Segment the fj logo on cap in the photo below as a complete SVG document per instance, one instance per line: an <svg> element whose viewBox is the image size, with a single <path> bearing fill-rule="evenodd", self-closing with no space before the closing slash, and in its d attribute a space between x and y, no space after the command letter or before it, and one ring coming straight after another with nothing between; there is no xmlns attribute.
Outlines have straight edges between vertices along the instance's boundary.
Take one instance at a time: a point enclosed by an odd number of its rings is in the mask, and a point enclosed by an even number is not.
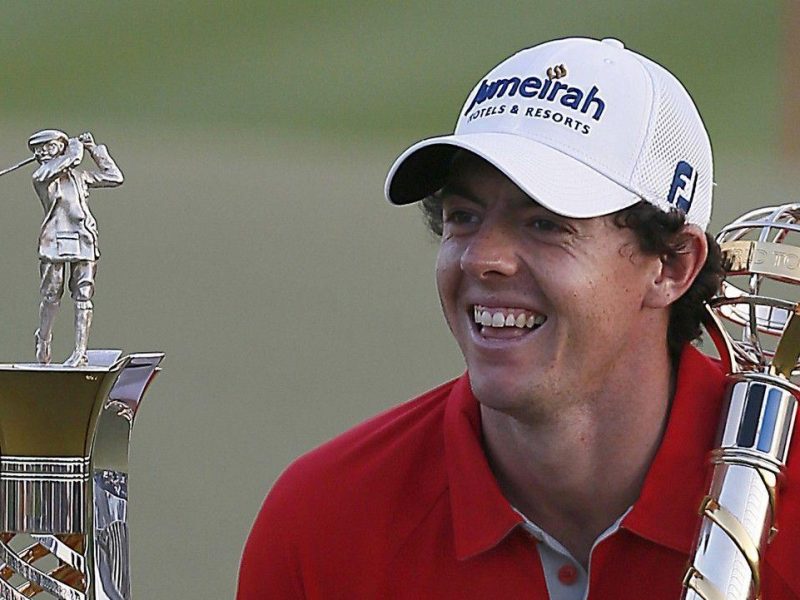
<svg viewBox="0 0 800 600"><path fill-rule="evenodd" d="M676 166L670 190L667 199L668 203L673 205L683 212L688 213L692 203L696 186L697 172L687 161L679 161Z"/></svg>
<svg viewBox="0 0 800 600"><path fill-rule="evenodd" d="M547 68L547 77L552 80L553 79L559 79L564 77L568 74L566 68L563 64L559 64L552 67Z"/></svg>

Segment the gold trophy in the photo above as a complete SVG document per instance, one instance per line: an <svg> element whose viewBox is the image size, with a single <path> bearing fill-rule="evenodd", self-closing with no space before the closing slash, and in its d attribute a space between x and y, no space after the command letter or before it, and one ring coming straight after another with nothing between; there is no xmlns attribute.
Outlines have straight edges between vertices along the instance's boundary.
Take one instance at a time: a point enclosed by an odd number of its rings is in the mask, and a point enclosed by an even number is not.
<svg viewBox="0 0 800 600"><path fill-rule="evenodd" d="M45 211L39 238L41 286L40 320L35 335L36 363L0 364L0 600L19 600L39 596L64 600L131 600L128 537L128 449L131 430L142 397L158 370L163 353L122 355L120 350L90 350L87 346L93 307L94 277L98 257L96 225L88 206L88 189L122 184L122 175L104 145L97 145L89 132L72 139L60 130L43 130L32 135L28 142L34 156L0 173L4 174L37 160L40 165L33 175L33 185ZM52 364L50 353L52 326L67 280L75 308L75 350L63 364ZM86 151L95 163L94 168L78 169Z"/></svg>
<svg viewBox="0 0 800 600"><path fill-rule="evenodd" d="M800 352L800 303L784 299L798 296L795 285L800 284L800 246L789 243L800 234L800 203L759 209L744 215L723 229L717 237L722 251L726 275L720 294L709 302L708 330L729 373L729 380L719 433L718 447L711 453L713 473L710 489L700 508L701 522L690 565L684 580L683 598L694 600L755 600L761 595L760 561L768 544L778 532L776 516L779 505L779 490L786 463L796 415L800 389L791 379L798 371Z"/></svg>

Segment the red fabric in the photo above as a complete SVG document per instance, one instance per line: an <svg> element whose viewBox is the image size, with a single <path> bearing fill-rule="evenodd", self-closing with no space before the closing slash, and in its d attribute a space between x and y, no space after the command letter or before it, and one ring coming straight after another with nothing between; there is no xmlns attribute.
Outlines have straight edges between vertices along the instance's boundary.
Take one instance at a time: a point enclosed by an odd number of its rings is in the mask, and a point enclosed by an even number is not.
<svg viewBox="0 0 800 600"><path fill-rule="evenodd" d="M534 539L527 535L494 480L482 449L478 406L465 375L370 420L295 461L277 481L264 504L245 547L239 579L238 600L288 599L491 598L547 598L546 586ZM706 455L714 443L725 379L716 365L693 348L687 348L682 358L669 424L638 500L618 531L594 548L590 570L589 600L675 600L680 597L682 579L698 521L697 509L707 487ZM800 597L800 571L795 553L800 547L800 449L796 447L794 461L790 457L788 484L779 499L779 534L765 555L763 600L789 600Z"/></svg>

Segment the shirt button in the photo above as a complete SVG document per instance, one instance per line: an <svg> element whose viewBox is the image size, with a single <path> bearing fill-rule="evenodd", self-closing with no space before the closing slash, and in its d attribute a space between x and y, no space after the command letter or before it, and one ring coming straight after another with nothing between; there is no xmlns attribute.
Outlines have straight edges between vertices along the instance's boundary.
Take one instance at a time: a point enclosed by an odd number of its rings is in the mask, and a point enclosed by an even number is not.
<svg viewBox="0 0 800 600"><path fill-rule="evenodd" d="M561 583L565 585L572 585L577 581L578 577L578 573L576 568L571 564L566 564L559 568L558 573L558 578Z"/></svg>

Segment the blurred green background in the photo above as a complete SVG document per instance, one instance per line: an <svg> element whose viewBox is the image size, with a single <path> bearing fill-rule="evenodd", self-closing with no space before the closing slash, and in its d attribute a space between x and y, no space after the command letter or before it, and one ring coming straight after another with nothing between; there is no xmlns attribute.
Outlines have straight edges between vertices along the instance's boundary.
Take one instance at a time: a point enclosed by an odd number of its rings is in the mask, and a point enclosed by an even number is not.
<svg viewBox="0 0 800 600"><path fill-rule="evenodd" d="M795 199L798 180L778 141L796 126L781 117L787 95L784 47L790 2L617 0L605 2L354 2L3 2L1 23L0 168L27 157L27 135L40 128L59 127L74 135L89 129L108 147L127 177L122 188L94 191L89 199L99 223L101 251L91 346L167 352L163 373L149 391L133 432L131 461L133 591L136 598L230 598L234 594L239 554L255 514L270 484L294 457L372 414L415 395L463 370L461 359L440 317L432 275L436 246L414 208L391 209L382 198L383 177L395 156L416 139L450 131L466 94L490 67L522 47L562 36L616 37L671 69L691 91L704 116L715 149L717 186L713 230L749 207ZM30 186L32 166L0 179L2 276L0 361L31 361L38 300L36 241L42 210ZM72 305L66 299L56 329L55 353L66 358L70 350Z"/></svg>

